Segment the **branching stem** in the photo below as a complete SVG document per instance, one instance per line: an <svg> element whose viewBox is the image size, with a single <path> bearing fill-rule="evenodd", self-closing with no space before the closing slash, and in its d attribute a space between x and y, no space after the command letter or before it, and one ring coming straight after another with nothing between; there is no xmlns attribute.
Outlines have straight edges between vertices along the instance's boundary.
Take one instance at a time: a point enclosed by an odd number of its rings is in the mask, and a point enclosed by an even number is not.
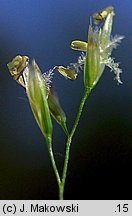
<svg viewBox="0 0 132 216"><path fill-rule="evenodd" d="M61 183L59 187L59 199L63 200L64 190L66 178L68 165L69 159L70 148L73 136L78 125L82 112L84 106L88 96L89 96L89 95L91 91L91 89L90 88L86 88L84 92L84 94L81 101L78 112L76 118L76 119L70 134L69 133L68 139L66 145L65 157L64 162L63 170L62 175Z"/></svg>
<svg viewBox="0 0 132 216"><path fill-rule="evenodd" d="M81 101L78 111L75 122L72 129L70 135L69 133L68 138L67 140L65 154L63 170L62 174L62 178L61 179L55 162L55 161L54 157L51 143L49 143L49 147L48 149L52 165L57 181L59 190L59 199L62 200L63 200L65 184L67 172L68 164L69 160L70 148L73 136L78 125L82 112L84 106L88 96L89 96L89 95L91 91L91 89L90 88L86 88L84 92L84 94Z"/></svg>

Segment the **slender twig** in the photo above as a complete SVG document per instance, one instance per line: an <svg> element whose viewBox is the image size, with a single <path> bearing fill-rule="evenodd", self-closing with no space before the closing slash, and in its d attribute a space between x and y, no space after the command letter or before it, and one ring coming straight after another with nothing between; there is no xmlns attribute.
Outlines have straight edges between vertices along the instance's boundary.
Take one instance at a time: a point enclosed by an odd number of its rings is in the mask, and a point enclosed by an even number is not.
<svg viewBox="0 0 132 216"><path fill-rule="evenodd" d="M54 156L52 148L52 142L50 139L48 142L48 150L50 158L54 172L57 180L58 186L60 189L61 181L60 176L57 168Z"/></svg>
<svg viewBox="0 0 132 216"><path fill-rule="evenodd" d="M81 101L78 112L76 118L76 119L70 134L68 137L68 139L66 145L66 149L64 163L62 175L61 184L59 186L59 198L62 200L63 199L64 191L65 184L67 171L68 164L69 158L70 148L72 139L74 134L79 122L83 108L89 94L90 94L91 90L90 88L86 88L84 92L84 94Z"/></svg>

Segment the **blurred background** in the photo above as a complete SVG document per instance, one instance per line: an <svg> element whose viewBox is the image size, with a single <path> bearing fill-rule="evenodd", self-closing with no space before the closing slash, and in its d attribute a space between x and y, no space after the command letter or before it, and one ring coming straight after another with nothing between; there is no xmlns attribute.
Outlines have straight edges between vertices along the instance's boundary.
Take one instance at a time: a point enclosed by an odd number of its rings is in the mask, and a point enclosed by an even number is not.
<svg viewBox="0 0 132 216"><path fill-rule="evenodd" d="M77 39L86 41L90 15L108 6L114 6L116 15L114 18L113 35L118 34L126 36L117 50L113 50L113 56L120 65L123 71L122 77L123 85L118 86L114 78L113 73L106 69L101 79L89 98L86 104L78 127L74 137L72 145L65 191L65 199L132 199L131 192L132 179L131 177L132 155L132 58L132 23L131 19L132 9L132 4L131 0L127 0L123 1L119 0L78 0L74 1L68 0L25 0L21 1L15 0L0 0L0 109L0 199L58 199L57 183L52 169L47 150L47 146L31 112L24 89L15 82L11 77L5 65L17 55L28 55L30 59L35 58L43 73L56 65L62 65L66 66L71 62L76 62L79 53L71 50L69 45L71 41ZM67 116L68 128L71 129L74 121L83 91L83 75L81 72L78 78L75 82L64 79L61 75L55 74L53 83L63 108ZM53 144L55 156L60 173L61 172L64 156L66 138L62 131L55 121L53 120L54 129Z"/></svg>

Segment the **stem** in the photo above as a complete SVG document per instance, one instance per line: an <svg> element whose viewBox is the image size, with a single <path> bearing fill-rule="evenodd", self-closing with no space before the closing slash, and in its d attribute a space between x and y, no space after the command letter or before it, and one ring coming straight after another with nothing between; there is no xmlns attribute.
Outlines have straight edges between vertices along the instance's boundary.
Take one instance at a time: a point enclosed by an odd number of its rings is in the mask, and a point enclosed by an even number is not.
<svg viewBox="0 0 132 216"><path fill-rule="evenodd" d="M54 172L57 180L58 186L60 189L61 181L60 176L57 168L54 156L52 148L52 141L50 138L47 143L48 143L48 150L50 158Z"/></svg>
<svg viewBox="0 0 132 216"><path fill-rule="evenodd" d="M66 145L66 149L64 163L62 177L61 184L59 186L59 197L62 201L63 198L65 183L67 172L68 163L69 159L70 148L72 139L74 134L79 122L83 108L89 94L90 94L91 90L90 88L85 88L84 94L81 101L78 112L76 118L76 119L70 134L69 133L68 139Z"/></svg>

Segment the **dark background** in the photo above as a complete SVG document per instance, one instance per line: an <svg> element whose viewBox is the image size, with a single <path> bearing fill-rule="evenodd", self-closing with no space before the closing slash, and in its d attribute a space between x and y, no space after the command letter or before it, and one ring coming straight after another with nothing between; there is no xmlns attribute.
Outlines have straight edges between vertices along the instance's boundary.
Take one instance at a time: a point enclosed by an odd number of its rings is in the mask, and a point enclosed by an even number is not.
<svg viewBox="0 0 132 216"><path fill-rule="evenodd" d="M15 0L0 0L0 199L58 199L56 181L49 158L45 141L34 119L29 106L24 89L15 82L11 77L7 69L6 65L11 59L17 55L28 55L30 59L35 58L40 67L43 72L59 64L67 66L71 62L76 62L79 53L72 51L69 46L70 42L76 39L87 40L87 33L90 15L97 11L110 5L114 6L116 14L114 18L113 35L118 34L126 36L123 42L113 54L123 71L122 77L123 85L118 86L114 79L114 75L106 69L99 83L90 96L87 102L79 125L75 134L71 150L68 172L65 191L65 199L132 199L132 179L131 175L132 169L132 64L132 4L131 0L75 0L25 0L21 1ZM66 80L61 76L56 74L54 77L54 85L67 116L68 126L70 130L74 121L83 91L83 75L81 74L75 82ZM53 121L54 127L54 141L53 143L55 155L60 172L62 167L66 138L57 123Z"/></svg>

